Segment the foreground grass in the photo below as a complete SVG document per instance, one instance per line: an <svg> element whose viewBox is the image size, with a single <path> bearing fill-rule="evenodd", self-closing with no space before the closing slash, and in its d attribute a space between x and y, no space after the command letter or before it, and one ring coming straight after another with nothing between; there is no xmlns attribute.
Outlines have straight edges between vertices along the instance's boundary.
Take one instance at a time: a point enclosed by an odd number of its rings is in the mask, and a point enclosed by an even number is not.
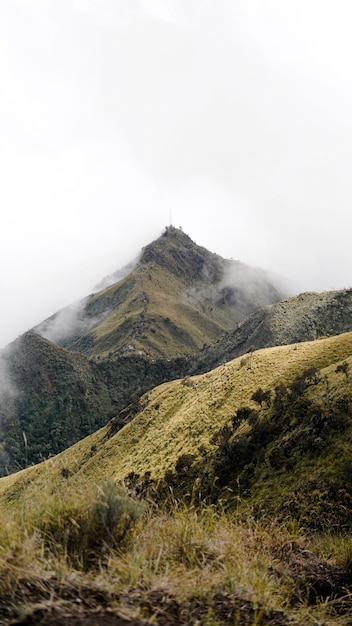
<svg viewBox="0 0 352 626"><path fill-rule="evenodd" d="M141 624L143 619L155 624L200 624L211 626L222 624L306 624L347 625L351 605L349 588L343 586L349 582L348 570L318 558L326 550L326 546L310 543L296 524L283 525L272 519L256 521L249 516L245 521L209 506L196 508L173 501L165 511L151 502L137 501L129 497L125 490L110 481L77 494L75 500L62 490L50 495L46 493L30 507L26 505L12 517L0 515L0 619L3 624L32 618L21 623L41 623L38 616L33 620L33 615L39 611L42 619L50 611L50 623L55 623L65 611L66 624L77 615L77 597L82 622L98 602L100 609L116 616L123 614L128 623Z"/></svg>

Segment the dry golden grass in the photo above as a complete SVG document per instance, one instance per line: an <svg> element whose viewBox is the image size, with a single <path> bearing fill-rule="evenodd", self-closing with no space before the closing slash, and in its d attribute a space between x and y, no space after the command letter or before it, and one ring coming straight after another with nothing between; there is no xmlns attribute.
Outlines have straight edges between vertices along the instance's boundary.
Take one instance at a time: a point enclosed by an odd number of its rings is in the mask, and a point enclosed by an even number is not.
<svg viewBox="0 0 352 626"><path fill-rule="evenodd" d="M62 490L57 494L43 493L41 501L26 507L22 514L12 519L1 513L0 520L0 598L12 597L15 603L19 590L23 590L22 603L26 596L25 589L29 587L34 590L37 603L41 596L46 597L51 588L53 599L60 597L60 588L67 594L71 585L75 595L77 587L96 589L114 604L116 597L129 598L128 609L133 598L135 614L143 615L148 599L155 591L158 598L175 598L179 604L190 602L196 598L205 605L219 595L224 598L238 598L239 606L250 607L253 614L252 621L243 620L239 610L237 624L260 625L262 617L274 611L288 618L293 626L319 625L330 626L348 626L350 600L348 591L339 603L332 597L311 599L308 582L304 581L314 559L308 549L307 540L295 524L283 526L272 519L258 522L250 517L244 521L206 506L196 509L176 502L167 513L150 504L140 511L136 522L120 545L103 550L101 545L87 562L87 543L84 539L88 519L91 529L97 523L94 502L101 502L98 491L89 490L85 493L78 493L75 501ZM210 609L200 624L217 626L224 622L215 620ZM316 576L321 576L326 565L319 561Z"/></svg>

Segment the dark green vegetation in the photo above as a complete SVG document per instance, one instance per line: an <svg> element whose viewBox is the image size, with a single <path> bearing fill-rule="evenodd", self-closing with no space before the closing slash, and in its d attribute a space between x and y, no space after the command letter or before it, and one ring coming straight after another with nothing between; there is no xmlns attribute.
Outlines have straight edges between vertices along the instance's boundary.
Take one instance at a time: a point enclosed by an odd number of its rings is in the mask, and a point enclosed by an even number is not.
<svg viewBox="0 0 352 626"><path fill-rule="evenodd" d="M122 356L118 359L103 362L91 360L77 353L64 349L33 333L26 333L10 346L6 352L7 375L11 381L11 387L2 394L1 406L0 459L0 476L19 470L60 452L82 438L100 428L117 415L126 405L135 404L143 391L165 381L182 376L188 371L186 359L151 360L141 355ZM116 417L115 428L120 428L126 423L123 417Z"/></svg>

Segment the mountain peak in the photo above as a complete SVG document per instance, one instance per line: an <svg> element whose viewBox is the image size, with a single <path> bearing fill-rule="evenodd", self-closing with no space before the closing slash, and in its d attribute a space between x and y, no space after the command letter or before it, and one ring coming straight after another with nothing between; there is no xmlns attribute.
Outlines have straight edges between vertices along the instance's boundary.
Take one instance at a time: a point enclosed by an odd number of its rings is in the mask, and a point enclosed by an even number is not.
<svg viewBox="0 0 352 626"><path fill-rule="evenodd" d="M215 280L219 280L223 266L224 261L220 256L210 252L205 248L197 245L192 239L179 228L172 226L168 226L160 237L143 248L140 264L155 263L180 277L186 278L189 281L199 280L206 274Z"/></svg>
<svg viewBox="0 0 352 626"><path fill-rule="evenodd" d="M182 229L168 226L161 236L146 246L136 267L122 279L87 298L76 306L59 312L37 327L36 331L62 346L89 356L104 359L129 354L142 354L149 358L168 358L196 352L205 344L213 342L227 330L231 330L254 310L280 299L280 295L268 281L264 273L249 267L238 261L228 260L196 244Z"/></svg>

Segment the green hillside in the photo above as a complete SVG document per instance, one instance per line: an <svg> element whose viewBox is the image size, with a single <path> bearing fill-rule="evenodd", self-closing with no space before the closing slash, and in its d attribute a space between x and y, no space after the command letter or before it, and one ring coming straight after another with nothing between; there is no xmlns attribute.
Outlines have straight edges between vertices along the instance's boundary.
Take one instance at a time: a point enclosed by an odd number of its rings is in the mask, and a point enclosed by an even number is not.
<svg viewBox="0 0 352 626"><path fill-rule="evenodd" d="M7 347L2 353L2 363L8 381L0 396L1 429L0 434L0 475L5 475L38 462L61 451L100 428L131 402L136 403L142 392L164 381L185 375L190 367L186 359L151 360L142 355L131 354L104 361L89 359L83 355L63 348L32 332L28 332ZM122 416L118 423L122 427L128 418Z"/></svg>
<svg viewBox="0 0 352 626"><path fill-rule="evenodd" d="M259 420L272 418L271 413L275 408L274 393L281 386L288 390L305 371L320 372L314 384L301 385L304 390L303 396L332 410L332 404L341 402L346 423L342 441L337 435L333 445L342 445L349 427L349 398L351 391L351 383L348 375L335 371L339 364L348 363L352 352L352 332L323 340L267 349L252 353L223 365L211 372L196 377L180 379L155 388L142 397L131 422L116 432L113 421L108 425L47 462L0 480L1 498L6 498L7 489L14 490L24 498L26 493L32 498L37 489L41 489L42 480L59 480L64 467L70 477L66 480L67 488L76 488L80 481L95 480L111 477L115 480L122 480L132 472L141 476L150 471L151 478L162 478L168 470L174 470L179 457L188 454L194 455L195 462L210 453L209 462L216 445L211 439L225 426L232 424L239 410L246 407L256 412L260 406L252 397L258 389L269 390L273 393L273 405L260 407L263 414ZM282 437L288 438L292 429L305 428L309 426L310 416L309 402L306 407L303 401L303 417L297 414L290 424L279 424L274 438L270 438L270 447ZM312 463L317 473L326 465L327 449L331 450L332 443L330 439L313 458ZM250 432L256 422L253 417L241 420L233 435ZM307 449L302 456L305 471ZM292 475L288 479L292 490L294 486ZM282 410L282 419L287 419L286 411ZM327 429L330 437L334 435L334 430ZM280 414L274 413L275 419L280 420ZM297 481L302 478L297 473Z"/></svg>

